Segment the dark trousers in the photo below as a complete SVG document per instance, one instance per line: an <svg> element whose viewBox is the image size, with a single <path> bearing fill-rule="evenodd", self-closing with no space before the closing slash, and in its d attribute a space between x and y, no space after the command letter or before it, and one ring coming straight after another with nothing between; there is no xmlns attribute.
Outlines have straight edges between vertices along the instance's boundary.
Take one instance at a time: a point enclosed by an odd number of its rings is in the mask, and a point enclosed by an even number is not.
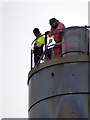
<svg viewBox="0 0 90 120"><path fill-rule="evenodd" d="M43 52L43 46L40 47L34 46L34 60L35 66L37 64L40 59L41 56Z"/></svg>

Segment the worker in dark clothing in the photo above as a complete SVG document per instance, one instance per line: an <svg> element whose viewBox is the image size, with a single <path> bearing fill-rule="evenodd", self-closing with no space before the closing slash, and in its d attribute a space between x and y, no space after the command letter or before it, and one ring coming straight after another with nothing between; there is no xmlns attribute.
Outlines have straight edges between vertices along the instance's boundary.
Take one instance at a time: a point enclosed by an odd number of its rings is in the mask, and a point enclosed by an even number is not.
<svg viewBox="0 0 90 120"><path fill-rule="evenodd" d="M53 32L54 36L54 39L56 43L62 42L62 30L56 31L55 30L61 29L65 28L64 24L60 22L55 18L53 18L49 20L49 23L51 27L51 31L50 29L51 32L54 31L56 32ZM56 45L55 49L54 58L61 57L62 53L62 44L58 44L60 45ZM49 36L50 36L50 35L49 34Z"/></svg>
<svg viewBox="0 0 90 120"><path fill-rule="evenodd" d="M41 34L38 28L35 28L33 31L34 35L36 36L36 40L34 46L34 61L35 65L39 62L41 61L39 61L42 55L43 51L43 46L45 43L45 37L43 36L41 36Z"/></svg>

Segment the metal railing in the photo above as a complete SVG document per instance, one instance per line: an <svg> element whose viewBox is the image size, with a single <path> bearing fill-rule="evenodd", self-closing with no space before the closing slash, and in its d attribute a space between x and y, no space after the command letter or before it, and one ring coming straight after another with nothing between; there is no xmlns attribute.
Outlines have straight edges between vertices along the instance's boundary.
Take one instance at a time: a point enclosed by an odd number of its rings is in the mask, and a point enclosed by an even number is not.
<svg viewBox="0 0 90 120"><path fill-rule="evenodd" d="M50 32L49 32L51 35L55 35L56 34L60 31L65 32L66 31L66 33L68 29L70 29L69 32L72 32L71 30L73 29L71 28L81 28L81 30L84 28L85 30L85 32L83 31L81 31L83 36L83 32L85 33L84 36L81 38L85 40L86 44L86 46L84 47L86 51L81 50L77 49L79 50L70 50L66 51L63 49L67 43L70 44L73 43L73 47L75 43L76 42L78 41L73 41L71 40L73 39L69 38L69 39L68 43L67 41L68 38L67 39L65 38L64 37L65 33L62 35L62 42L57 43L50 45L47 43L48 33L48 32L44 32L46 33L44 34L43 34L39 37L44 36L45 36L45 45L43 46L44 50L42 56L41 56L39 61L36 66L34 64L34 49L32 47L34 47L34 44L37 39L34 40L31 44L31 69L34 67L36 67L40 64L39 63L45 62L44 61L49 59L48 56L48 51L52 49L54 50L56 46L61 44L62 46L62 48L64 52L62 54L62 58L65 54L74 53L80 53L89 55L89 45L90 39L89 41L90 37L89 39L90 36L89 31L90 26L71 26L73 27L63 28L65 29L60 29ZM78 34L78 30L77 32L74 34ZM40 59L43 57L43 60ZM81 43L83 46L84 44L83 42L83 44ZM67 40L66 41L64 40L66 39ZM70 36L68 37L70 37L72 37ZM52 57L51 59L53 59Z"/></svg>

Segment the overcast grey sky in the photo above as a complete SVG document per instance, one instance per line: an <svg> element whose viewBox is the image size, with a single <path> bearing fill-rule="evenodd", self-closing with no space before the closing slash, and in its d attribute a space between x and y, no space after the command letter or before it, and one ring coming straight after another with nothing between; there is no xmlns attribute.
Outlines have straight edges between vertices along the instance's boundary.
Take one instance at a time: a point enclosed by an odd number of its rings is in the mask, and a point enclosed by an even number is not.
<svg viewBox="0 0 90 120"><path fill-rule="evenodd" d="M0 3L0 39L1 37L0 46L0 53L1 51L0 58L0 64L1 62L0 69L0 92L1 96L0 105L0 117L7 118L13 117L18 118L23 118L28 117L28 87L27 85L28 73L30 69L30 53L31 43L35 38L32 31L35 27L38 27L43 34L46 30L50 30L49 19L53 17L57 18L59 21L64 23L66 27L73 26L81 26L88 25L88 1L90 0L31 0L33 1L27 0L1 0ZM1 108L2 105L2 110Z"/></svg>

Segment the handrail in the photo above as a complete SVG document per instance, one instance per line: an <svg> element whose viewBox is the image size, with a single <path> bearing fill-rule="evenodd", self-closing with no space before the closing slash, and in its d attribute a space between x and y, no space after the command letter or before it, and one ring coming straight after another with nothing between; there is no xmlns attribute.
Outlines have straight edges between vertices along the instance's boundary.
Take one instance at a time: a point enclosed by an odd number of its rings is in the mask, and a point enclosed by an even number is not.
<svg viewBox="0 0 90 120"><path fill-rule="evenodd" d="M49 47L62 44L65 43L66 43L68 42L59 42L51 45L47 45L47 47ZM69 41L68 43L71 42L69 43L73 42L77 42L75 41ZM87 41L90 42L90 40Z"/></svg>
<svg viewBox="0 0 90 120"><path fill-rule="evenodd" d="M61 29L53 30L54 31L49 31L49 33L54 34L55 34L55 30L57 33L57 31L64 30L70 28L76 27L83 28L90 28L90 26L84 25L86 26L73 26ZM34 40L33 41L31 44L31 47L33 43L40 37L46 35L44 34L48 32L46 30L46 32Z"/></svg>
<svg viewBox="0 0 90 120"><path fill-rule="evenodd" d="M62 31L66 30L64 29L74 28L72 27L77 28L77 27L80 28L87 28L85 30L88 28L90 28L90 26L85 26L87 25L83 26L73 26L65 28L52 31L46 32L44 33L46 34L43 34L39 37L44 36L45 36L45 51L43 53L43 57L45 54L45 59L47 59L47 50L49 47L53 47L53 48L59 44L60 46L60 44L64 44L68 42L62 42L56 43L51 45L47 44L47 36L49 32L51 35L57 34L56 33L61 30ZM32 54L32 46L31 49L31 70L32 68L32 62L33 64L32 59L33 59L32 56L33 52ZM89 56L89 44L90 40L88 40L88 53L87 53ZM31 47L36 40L37 40L37 38L31 43ZM68 41L71 42L77 42L75 41ZM79 51L82 52L84 51ZM39 63L41 60L40 58L40 60ZM86 34L86 32L84 33ZM86 37L86 35L84 36ZM71 50L70 52L72 52ZM76 52L78 52L77 50ZM64 53L63 52L63 54L64 54ZM38 65L38 64L37 63L37 65Z"/></svg>

